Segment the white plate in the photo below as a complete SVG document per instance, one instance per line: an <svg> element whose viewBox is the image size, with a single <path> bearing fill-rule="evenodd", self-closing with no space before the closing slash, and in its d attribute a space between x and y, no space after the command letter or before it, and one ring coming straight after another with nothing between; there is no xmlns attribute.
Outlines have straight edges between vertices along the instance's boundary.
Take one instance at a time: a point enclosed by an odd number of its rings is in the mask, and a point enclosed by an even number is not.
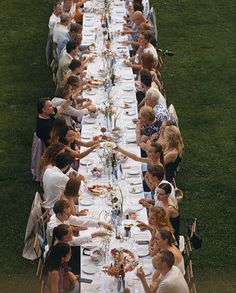
<svg viewBox="0 0 236 293"><path fill-rule="evenodd" d="M91 137L91 136L87 134L86 136L86 134L82 134L81 137L83 139L90 139Z"/></svg>
<svg viewBox="0 0 236 293"><path fill-rule="evenodd" d="M136 225L136 221L131 219L126 219L128 220L123 220L122 223L123 226L128 226L132 227Z"/></svg>
<svg viewBox="0 0 236 293"><path fill-rule="evenodd" d="M81 199L80 201L79 199L79 204L82 206L88 206L93 205L93 201L89 199Z"/></svg>
<svg viewBox="0 0 236 293"><path fill-rule="evenodd" d="M86 36L92 36L94 34L92 32L88 31L89 32L84 32L83 35Z"/></svg>
<svg viewBox="0 0 236 293"><path fill-rule="evenodd" d="M139 175L140 173L140 171L136 170L133 169L132 171L132 169L127 172L129 175Z"/></svg>
<svg viewBox="0 0 236 293"><path fill-rule="evenodd" d="M136 194L142 193L143 192L143 188L139 187L131 187L133 188L129 189L129 193Z"/></svg>
<svg viewBox="0 0 236 293"><path fill-rule="evenodd" d="M134 89L134 87L130 85L127 85L123 87L123 91L133 91Z"/></svg>
<svg viewBox="0 0 236 293"><path fill-rule="evenodd" d="M136 112L134 111L125 111L125 113L127 116L131 116L136 115Z"/></svg>
<svg viewBox="0 0 236 293"><path fill-rule="evenodd" d="M125 80L132 80L134 78L133 75L124 75L121 77ZM132 89L133 91L133 86Z"/></svg>
<svg viewBox="0 0 236 293"><path fill-rule="evenodd" d="M143 206L140 204L135 204L131 206L130 211L134 211L135 212L139 211L143 209Z"/></svg>
<svg viewBox="0 0 236 293"><path fill-rule="evenodd" d="M116 146L117 145L113 142L109 142L111 141L107 142L104 142L100 143L100 147L107 148L109 148L114 149Z"/></svg>
<svg viewBox="0 0 236 293"><path fill-rule="evenodd" d="M152 274L154 270L154 268L150 265L148 266L143 266L143 269L145 273L145 276L148 276Z"/></svg>
<svg viewBox="0 0 236 293"><path fill-rule="evenodd" d="M83 248L89 249L93 249L97 247L97 245L96 244L92 242L87 242L89 243L85 243L81 245Z"/></svg>
<svg viewBox="0 0 236 293"><path fill-rule="evenodd" d="M124 109L128 109L131 108L131 105L126 105L123 104L119 106Z"/></svg>
<svg viewBox="0 0 236 293"><path fill-rule="evenodd" d="M136 137L130 137L126 139L126 143L136 143Z"/></svg>
<svg viewBox="0 0 236 293"><path fill-rule="evenodd" d="M94 160L92 159L82 159L81 161L80 159L80 164L86 166L92 165L94 162Z"/></svg>
<svg viewBox="0 0 236 293"><path fill-rule="evenodd" d="M92 91L87 91L86 89L85 93L88 95L95 95L96 93L97 92L90 90Z"/></svg>
<svg viewBox="0 0 236 293"><path fill-rule="evenodd" d="M147 246L138 246L140 247L136 250L138 251L136 252L139 257L144 257L149 255L149 251Z"/></svg>
<svg viewBox="0 0 236 293"><path fill-rule="evenodd" d="M98 268L93 266L84 266L86 267L82 267L83 272L87 274L93 275L97 273L98 272Z"/></svg>
<svg viewBox="0 0 236 293"><path fill-rule="evenodd" d="M136 127L136 125L134 124L130 124L125 127L128 129L135 129Z"/></svg>
<svg viewBox="0 0 236 293"><path fill-rule="evenodd" d="M124 20L122 19L116 19L116 21L115 19L116 23L124 23Z"/></svg>
<svg viewBox="0 0 236 293"><path fill-rule="evenodd" d="M134 178L133 180L129 180L128 182L131 186L136 185L141 185L142 183L143 182L138 179L135 180Z"/></svg>
<svg viewBox="0 0 236 293"><path fill-rule="evenodd" d="M95 124L96 120L94 118L90 117L85 117L83 118L83 122L85 122L87 124Z"/></svg>
<svg viewBox="0 0 236 293"><path fill-rule="evenodd" d="M92 27L94 23L92 22L85 22L84 27Z"/></svg>

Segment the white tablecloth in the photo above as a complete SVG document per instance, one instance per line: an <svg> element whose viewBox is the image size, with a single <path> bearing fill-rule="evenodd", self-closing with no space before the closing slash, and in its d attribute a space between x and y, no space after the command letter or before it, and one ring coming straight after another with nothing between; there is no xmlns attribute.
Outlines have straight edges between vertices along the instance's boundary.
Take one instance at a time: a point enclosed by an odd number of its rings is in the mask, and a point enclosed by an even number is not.
<svg viewBox="0 0 236 293"><path fill-rule="evenodd" d="M123 64L124 59L116 57L115 74L118 79L112 91L116 106L119 113L118 126L124 130L123 139L121 143L122 147L140 156L140 147L135 143L127 143L135 137L135 129L129 129L133 124L132 120L138 116L134 79L132 69ZM143 189L140 193L132 194L130 191L134 188L142 189L142 181L141 163L129 159L122 164L123 170L122 180L118 183L122 188L124 196L124 211L130 209L138 204L139 199L144 197ZM92 13L85 13L83 20L83 44L90 44L94 42L96 46L97 57L94 61L88 64L87 76L93 76L100 80L99 71L102 67L102 59L99 55L102 49L102 38L100 16ZM111 288L113 283L112 279L101 272L101 267L97 266L98 269L96 274L86 274L83 270L87 266L95 266L90 257L82 255L82 276L93 280L93 284L81 284L82 292L117 292ZM119 1L115 1L112 5L111 21L110 21L113 33L113 41L110 48L117 53L124 46L118 42L128 37L114 34L122 29L123 22L123 15L125 15L125 9L124 2ZM111 208L107 203L107 199L100 198L92 195L87 192L86 188L81 187L81 204L85 198L92 201L92 205L88 206L79 205L79 209L89 208L89 215L96 219L104 219L109 220L111 216L105 217L105 211L110 212ZM96 150L84 159L81 160L81 165L78 172L85 175L88 182L95 184L107 184L107 177L94 178L91 173L92 168L101 164ZM135 240L140 239L150 240L150 232L141 232L135 225L131 230L131 239L127 240L117 240L113 236L110 248L117 247L122 247L127 248L136 253L140 249L144 247L136 244ZM83 118L81 136L83 140L87 141L96 135L101 135L100 128L107 125L102 114L101 114L93 121L88 117ZM101 107L105 99L104 91L100 88L94 88L91 93L84 93L83 96L91 99L97 107ZM131 292L144 292L139 280L135 278L134 272L126 274L126 278ZM137 220L147 222L147 216L146 209L143 208L137 212ZM142 258L141 263L150 267L150 257ZM90 234L97 229L91 228L81 232L81 235ZM93 7L102 7L103 1L93 1ZM93 159L93 165L83 165L83 160ZM121 108L127 100L131 108L127 109ZM139 174L134 176L129 174L133 170L138 170ZM130 185L133 180L140 181L140 185ZM122 49L129 55L128 47ZM132 86L133 90L128 91L127 86ZM86 6L89 7L92 3L87 1ZM95 244L100 241L95 239Z"/></svg>

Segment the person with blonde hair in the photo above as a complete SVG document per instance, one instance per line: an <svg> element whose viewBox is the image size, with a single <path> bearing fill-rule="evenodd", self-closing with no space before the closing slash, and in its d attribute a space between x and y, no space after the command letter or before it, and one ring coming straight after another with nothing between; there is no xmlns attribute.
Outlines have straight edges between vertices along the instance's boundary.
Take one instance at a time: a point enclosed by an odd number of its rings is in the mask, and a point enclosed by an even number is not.
<svg viewBox="0 0 236 293"><path fill-rule="evenodd" d="M173 125L169 126L167 126L164 131L164 139L166 143L166 146L164 152L164 163L165 167L166 179L170 182L172 182L179 164L181 162L183 155L184 149L184 145L182 137L179 128Z"/></svg>
<svg viewBox="0 0 236 293"><path fill-rule="evenodd" d="M157 206L153 206L149 208L148 224L145 223L139 220L137 225L142 231L145 230L149 230L152 234L153 238L154 237L156 230L163 229L173 232L173 228L168 217L166 212L164 208Z"/></svg>

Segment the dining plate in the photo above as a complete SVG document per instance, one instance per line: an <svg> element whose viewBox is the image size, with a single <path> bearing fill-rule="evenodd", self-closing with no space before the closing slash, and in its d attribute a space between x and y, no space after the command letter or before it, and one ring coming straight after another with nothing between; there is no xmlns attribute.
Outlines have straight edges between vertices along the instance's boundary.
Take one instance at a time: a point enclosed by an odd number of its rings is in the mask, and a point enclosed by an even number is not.
<svg viewBox="0 0 236 293"><path fill-rule="evenodd" d="M127 111L124 113L128 116L131 116L136 115L136 112L134 111Z"/></svg>
<svg viewBox="0 0 236 293"><path fill-rule="evenodd" d="M129 124L125 127L128 129L135 129L136 127L136 125L134 124Z"/></svg>
<svg viewBox="0 0 236 293"><path fill-rule="evenodd" d="M86 36L92 36L94 34L92 32L88 31L86 32L84 32L83 35Z"/></svg>
<svg viewBox="0 0 236 293"><path fill-rule="evenodd" d="M110 148L113 149L117 146L116 145L114 142L106 141L101 143L100 142L100 147L106 148Z"/></svg>
<svg viewBox="0 0 236 293"><path fill-rule="evenodd" d="M123 91L133 91L134 89L134 87L130 85L125 85L127 86L123 86Z"/></svg>
<svg viewBox="0 0 236 293"><path fill-rule="evenodd" d="M130 175L139 175L140 173L140 171L132 169L131 171L130 169L127 173Z"/></svg>
<svg viewBox="0 0 236 293"><path fill-rule="evenodd" d="M136 137L130 137L126 139L126 143L136 143Z"/></svg>
<svg viewBox="0 0 236 293"><path fill-rule="evenodd" d="M148 276L152 274L154 270L154 268L150 265L145 265L144 264L143 269L145 273L145 276Z"/></svg>
<svg viewBox="0 0 236 293"><path fill-rule="evenodd" d="M138 251L136 252L139 257L144 257L149 255L149 253L148 246L138 246L140 247L136 250Z"/></svg>
<svg viewBox="0 0 236 293"><path fill-rule="evenodd" d="M93 249L97 247L98 246L94 243L92 242L88 242L81 245L83 248L89 249Z"/></svg>
<svg viewBox="0 0 236 293"><path fill-rule="evenodd" d="M143 188L141 187L131 187L133 188L129 189L129 193L136 194L142 193L143 192Z"/></svg>
<svg viewBox="0 0 236 293"><path fill-rule="evenodd" d="M94 266L84 266L86 267L82 267L83 272L87 274L93 275L97 273L98 272L98 268Z"/></svg>
<svg viewBox="0 0 236 293"><path fill-rule="evenodd" d="M132 179L127 182L132 186L134 185L138 185L142 184L142 181L139 179Z"/></svg>
<svg viewBox="0 0 236 293"><path fill-rule="evenodd" d="M91 90L90 91L86 90L85 93L88 95L95 95L97 93L95 91Z"/></svg>
<svg viewBox="0 0 236 293"><path fill-rule="evenodd" d="M130 211L134 211L135 212L139 211L143 209L143 206L140 204L136 204L132 205L132 207L130 209Z"/></svg>
<svg viewBox="0 0 236 293"><path fill-rule="evenodd" d="M83 118L83 122L85 122L87 124L93 124L97 121L93 118L91 117L85 117Z"/></svg>
<svg viewBox="0 0 236 293"><path fill-rule="evenodd" d="M131 75L124 75L121 77L125 80L132 80L134 78L133 75L129 74ZM133 90L133 86L132 89L130 90Z"/></svg>
<svg viewBox="0 0 236 293"><path fill-rule="evenodd" d="M131 227L132 227L136 225L136 221L131 219L126 219L128 220L123 220L122 223L122 225L128 227L126 226Z"/></svg>
<svg viewBox="0 0 236 293"><path fill-rule="evenodd" d="M92 165L94 162L94 160L92 159L82 159L81 161L80 159L80 164L86 166Z"/></svg>
<svg viewBox="0 0 236 293"><path fill-rule="evenodd" d="M88 206L93 205L93 201L89 199L81 199L79 202L80 205L83 206Z"/></svg>

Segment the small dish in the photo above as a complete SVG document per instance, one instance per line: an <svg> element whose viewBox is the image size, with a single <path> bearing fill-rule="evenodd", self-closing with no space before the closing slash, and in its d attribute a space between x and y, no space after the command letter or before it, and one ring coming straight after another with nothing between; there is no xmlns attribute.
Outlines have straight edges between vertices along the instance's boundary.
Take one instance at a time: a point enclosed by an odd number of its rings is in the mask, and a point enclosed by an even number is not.
<svg viewBox="0 0 236 293"><path fill-rule="evenodd" d="M140 173L140 171L132 169L127 172L129 176L130 175L139 175Z"/></svg>
<svg viewBox="0 0 236 293"><path fill-rule="evenodd" d="M83 248L90 249L94 249L98 246L94 243L92 242L88 242L86 243L85 243L81 245Z"/></svg>
<svg viewBox="0 0 236 293"><path fill-rule="evenodd" d="M125 91L133 91L134 89L134 87L130 85L127 85L122 88L124 92Z"/></svg>
<svg viewBox="0 0 236 293"><path fill-rule="evenodd" d="M93 201L89 199L81 199L80 201L79 199L79 204L82 206L89 206L93 205Z"/></svg>
<svg viewBox="0 0 236 293"><path fill-rule="evenodd" d="M129 124L125 127L128 129L135 129L136 127L136 125L134 124Z"/></svg>
<svg viewBox="0 0 236 293"><path fill-rule="evenodd" d="M136 194L142 193L143 192L143 188L139 187L131 187L133 188L129 189L129 193Z"/></svg>
<svg viewBox="0 0 236 293"><path fill-rule="evenodd" d="M136 112L134 111L127 111L124 113L128 116L131 116L136 115Z"/></svg>
<svg viewBox="0 0 236 293"><path fill-rule="evenodd" d="M94 160L92 159L82 159L81 161L80 159L80 164L86 166L92 165L94 162Z"/></svg>
<svg viewBox="0 0 236 293"><path fill-rule="evenodd" d="M136 137L130 137L126 139L126 143L136 143Z"/></svg>
<svg viewBox="0 0 236 293"><path fill-rule="evenodd" d="M86 266L82 268L83 272L87 274L93 275L97 273L98 272L98 268L93 266Z"/></svg>
<svg viewBox="0 0 236 293"><path fill-rule="evenodd" d="M140 257L144 257L149 255L149 253L148 246L139 246L139 248L137 250L137 255Z"/></svg>

